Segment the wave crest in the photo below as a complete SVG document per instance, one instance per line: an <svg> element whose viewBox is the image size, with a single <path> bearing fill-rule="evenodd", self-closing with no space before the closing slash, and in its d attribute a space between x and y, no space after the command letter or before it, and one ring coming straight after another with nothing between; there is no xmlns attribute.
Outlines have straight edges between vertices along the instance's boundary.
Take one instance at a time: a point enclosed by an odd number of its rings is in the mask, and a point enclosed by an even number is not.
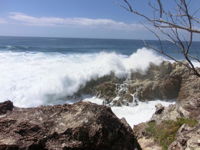
<svg viewBox="0 0 200 150"><path fill-rule="evenodd" d="M83 85L92 79L95 79L109 74L113 72L119 77L123 77L127 75L132 71L134 72L139 71L144 73L148 68L150 63L159 64L163 61L163 58L155 53L154 51L144 48L136 50L136 52L129 56L119 54L115 53L110 53L104 52L88 54L63 54L55 53L51 54L38 52L39 53L13 52L0 52L0 72L1 70L0 79L0 100L3 101L9 99L13 101L16 106L27 107L32 106L36 106L48 103L57 103L59 99L63 99L64 97L69 96L78 91L81 85Z"/></svg>

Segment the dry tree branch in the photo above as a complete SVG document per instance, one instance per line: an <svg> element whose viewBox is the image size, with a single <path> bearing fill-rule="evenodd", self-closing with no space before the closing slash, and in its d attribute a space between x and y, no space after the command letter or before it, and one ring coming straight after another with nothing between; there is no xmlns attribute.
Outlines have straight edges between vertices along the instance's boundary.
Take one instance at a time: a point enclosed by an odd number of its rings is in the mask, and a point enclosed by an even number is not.
<svg viewBox="0 0 200 150"><path fill-rule="evenodd" d="M143 18L152 25L152 26L155 30L153 30L145 26L158 40L160 44L161 48L159 49L146 45L147 46L164 55L173 60L177 62L178 60L165 52L163 49L162 45L162 41L159 34L156 33L155 29L156 31L157 30L166 37L171 42L177 46L180 50L185 59L188 63L189 67L188 68L193 71L193 73L199 77L200 77L200 73L197 68L195 68L193 63L192 60L197 60L195 61L200 62L200 60L196 57L191 55L190 52L193 41L193 35L196 34L200 34L200 30L198 28L194 28L194 26L193 22L194 22L199 25L200 24L200 20L199 18L194 16L200 9L196 9L194 13L190 12L190 7L189 7L192 0L174 0L176 8L171 9L169 10L165 9L165 5L160 1L162 0L156 0L156 4L158 7L153 6L150 2L149 5L150 9L151 8L154 15L153 16L147 15L133 8L132 4L127 0L122 0L125 4L124 8L128 11L134 14ZM180 34L184 32L189 33L188 40L186 39L184 35ZM159 13L159 17L155 14Z"/></svg>

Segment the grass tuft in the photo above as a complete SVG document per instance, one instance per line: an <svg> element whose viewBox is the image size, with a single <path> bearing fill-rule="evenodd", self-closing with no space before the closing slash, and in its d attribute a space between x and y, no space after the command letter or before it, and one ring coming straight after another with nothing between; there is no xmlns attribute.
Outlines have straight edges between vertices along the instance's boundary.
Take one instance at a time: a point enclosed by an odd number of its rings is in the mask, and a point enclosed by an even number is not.
<svg viewBox="0 0 200 150"><path fill-rule="evenodd" d="M162 146L163 150L167 150L169 145L175 140L176 134L179 128L184 124L186 124L190 126L191 127L195 127L193 126L197 125L198 121L193 119L183 118L178 118L176 121L170 120L163 121L162 123L158 124L157 124L154 122L149 122L148 124L148 128L147 126L146 131L148 135L149 136L154 138L155 142Z"/></svg>

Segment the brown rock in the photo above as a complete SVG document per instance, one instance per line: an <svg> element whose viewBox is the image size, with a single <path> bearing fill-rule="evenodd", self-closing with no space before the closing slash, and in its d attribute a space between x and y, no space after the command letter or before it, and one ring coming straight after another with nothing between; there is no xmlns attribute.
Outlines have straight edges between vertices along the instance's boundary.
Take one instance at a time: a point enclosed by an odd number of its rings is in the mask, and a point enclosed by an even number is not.
<svg viewBox="0 0 200 150"><path fill-rule="evenodd" d="M13 103L10 101L6 101L2 103L0 103L0 115L7 113L8 111L12 111L14 106L13 107Z"/></svg>
<svg viewBox="0 0 200 150"><path fill-rule="evenodd" d="M197 126L192 128L184 124L179 130L176 137L175 141L169 146L169 150L200 150L200 125Z"/></svg>
<svg viewBox="0 0 200 150"><path fill-rule="evenodd" d="M178 97L177 101L177 105L179 109L180 112L186 117L190 117L194 118L198 120L200 120L200 91L200 78L195 76L191 76L193 75L190 76L182 81L181 88Z"/></svg>
<svg viewBox="0 0 200 150"><path fill-rule="evenodd" d="M164 106L162 104L158 104L155 106L156 108L155 114L161 114L163 111L164 110Z"/></svg>
<svg viewBox="0 0 200 150"><path fill-rule="evenodd" d="M87 102L80 102L72 105L64 104L66 105L48 106L43 106L35 108L16 108L11 112L1 116L0 119L0 150L19 150L26 149L31 150L33 149L42 150L46 149L57 150L65 149L70 150L133 150L136 148L140 149L140 148L136 141L131 128L125 123L119 120L113 113L110 108L105 106L101 106ZM6 109L1 105L8 106L0 103L1 108Z"/></svg>

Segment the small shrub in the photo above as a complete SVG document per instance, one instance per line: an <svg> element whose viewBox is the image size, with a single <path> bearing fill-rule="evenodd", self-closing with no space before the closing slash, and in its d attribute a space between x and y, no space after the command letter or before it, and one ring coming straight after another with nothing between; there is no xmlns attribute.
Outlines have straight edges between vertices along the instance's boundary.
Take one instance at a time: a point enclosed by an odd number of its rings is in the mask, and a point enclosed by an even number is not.
<svg viewBox="0 0 200 150"><path fill-rule="evenodd" d="M194 127L198 122L196 120L192 119L182 118L178 118L176 121L170 120L163 121L162 123L158 124L157 124L154 122L150 122L148 123L148 127L146 129L147 135L154 138L155 142L162 146L163 150L167 150L169 145L175 140L176 134L179 128L184 124L186 124L190 126L190 127Z"/></svg>

